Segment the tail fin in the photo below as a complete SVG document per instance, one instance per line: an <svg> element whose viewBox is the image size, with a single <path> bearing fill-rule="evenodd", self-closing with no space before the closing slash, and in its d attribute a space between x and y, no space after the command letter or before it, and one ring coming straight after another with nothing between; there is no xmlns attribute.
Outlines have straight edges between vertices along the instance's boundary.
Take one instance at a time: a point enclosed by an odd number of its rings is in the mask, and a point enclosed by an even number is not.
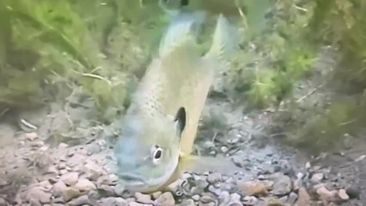
<svg viewBox="0 0 366 206"><path fill-rule="evenodd" d="M210 49L206 54L205 56L207 57L211 57L218 58L221 60L226 56L232 54L239 49L238 44L240 38L238 29L231 25L225 17L221 14L220 14L218 18L216 26L213 37L212 45Z"/></svg>
<svg viewBox="0 0 366 206"><path fill-rule="evenodd" d="M195 42L195 38L198 34L200 30L202 24L206 16L206 12L199 11L197 12L180 12L176 15L174 15L172 20L170 24L167 29L167 30L160 43L159 50L159 55L164 56L170 52L176 47L181 45L185 42L190 41Z"/></svg>

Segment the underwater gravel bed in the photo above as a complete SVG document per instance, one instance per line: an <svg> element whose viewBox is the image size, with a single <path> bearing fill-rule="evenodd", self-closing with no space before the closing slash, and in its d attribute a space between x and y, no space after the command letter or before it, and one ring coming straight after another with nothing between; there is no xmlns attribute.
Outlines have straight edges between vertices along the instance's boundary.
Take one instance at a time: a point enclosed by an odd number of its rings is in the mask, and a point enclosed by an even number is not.
<svg viewBox="0 0 366 206"><path fill-rule="evenodd" d="M339 204L357 196L357 191L353 190L338 180L328 178L328 170L319 166L313 166L308 163L301 168L294 168L291 158L286 157L268 147L257 149L257 153L253 153L253 150L241 151L232 154L232 158L241 170L230 175L208 172L202 174L186 173L179 179L168 187L166 191L144 194L140 193L130 194L119 190L117 184L118 177L113 174L113 161L111 149L104 139L96 139L85 145L69 146L63 142L56 148L50 148L34 133L26 133L20 139L21 149L17 150L2 157L12 161L0 165L2 169L6 167L13 167L17 162L35 152L41 152L38 162L44 161L43 170L33 174L34 175L31 182L20 187L14 199L10 198L5 192L0 197L0 205L112 205L129 205L133 206L146 205L159 205L163 206L178 205L228 205L232 206L249 205L257 206L264 205L320 205ZM5 178L0 181L4 185L10 180ZM252 152L251 156L247 152Z"/></svg>

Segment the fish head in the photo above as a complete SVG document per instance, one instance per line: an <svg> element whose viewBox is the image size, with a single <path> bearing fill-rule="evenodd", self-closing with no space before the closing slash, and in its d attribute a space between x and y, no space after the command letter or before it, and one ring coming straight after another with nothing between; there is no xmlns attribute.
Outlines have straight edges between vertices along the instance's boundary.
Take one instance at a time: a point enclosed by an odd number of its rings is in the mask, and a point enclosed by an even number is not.
<svg viewBox="0 0 366 206"><path fill-rule="evenodd" d="M175 118L161 115L159 118L143 118L139 115L135 115L127 119L123 128L122 135L118 140L115 146L115 154L117 161L118 175L124 188L132 192L150 192L158 189L166 183L175 172L178 166L180 151L180 137L185 125L185 110L180 108Z"/></svg>

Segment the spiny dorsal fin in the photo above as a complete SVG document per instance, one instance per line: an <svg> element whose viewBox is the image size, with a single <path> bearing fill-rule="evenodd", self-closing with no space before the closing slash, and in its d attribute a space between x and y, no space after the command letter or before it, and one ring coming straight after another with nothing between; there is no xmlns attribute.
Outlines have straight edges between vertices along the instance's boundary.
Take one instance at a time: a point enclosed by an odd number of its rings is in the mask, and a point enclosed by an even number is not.
<svg viewBox="0 0 366 206"><path fill-rule="evenodd" d="M222 59L238 50L238 43L240 38L239 33L239 31L234 26L230 24L226 18L221 14L220 14L217 20L217 22L215 30L213 36L212 45L206 56L207 57L219 58Z"/></svg>
<svg viewBox="0 0 366 206"><path fill-rule="evenodd" d="M175 16L173 18L166 32L161 41L159 49L159 53L160 57L162 57L168 54L177 47L190 41L195 43L196 41L195 39L200 29L200 25L201 25L205 17L205 12L200 11L198 12L180 12Z"/></svg>

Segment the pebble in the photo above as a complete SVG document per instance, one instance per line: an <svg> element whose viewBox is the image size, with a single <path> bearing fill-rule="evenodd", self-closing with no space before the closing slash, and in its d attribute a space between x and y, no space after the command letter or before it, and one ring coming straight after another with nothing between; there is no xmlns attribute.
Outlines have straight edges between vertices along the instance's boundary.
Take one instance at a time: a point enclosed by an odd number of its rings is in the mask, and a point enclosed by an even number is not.
<svg viewBox="0 0 366 206"><path fill-rule="evenodd" d="M255 205L258 201L258 199L256 197L252 196L245 196L243 199L243 203L246 205Z"/></svg>
<svg viewBox="0 0 366 206"><path fill-rule="evenodd" d="M75 206L86 205L90 204L90 203L89 199L87 195L84 195L79 197L75 199L74 199L69 202L68 203L69 206Z"/></svg>
<svg viewBox="0 0 366 206"><path fill-rule="evenodd" d="M66 200L66 202L72 199L80 196L81 194L79 190L75 188L71 187L67 187L64 191L63 189L62 195L64 199L65 202Z"/></svg>
<svg viewBox="0 0 366 206"><path fill-rule="evenodd" d="M330 191L324 186L319 187L316 191L316 192L320 197L320 198L325 205L326 205L330 202L336 201L335 200L335 198L337 194L337 191Z"/></svg>
<svg viewBox="0 0 366 206"><path fill-rule="evenodd" d="M232 201L227 205L230 206L243 206L243 204L239 201Z"/></svg>
<svg viewBox="0 0 366 206"><path fill-rule="evenodd" d="M92 161L88 161L84 166L84 170L86 173L87 178L92 180L96 180L101 176L102 176L104 172L101 167L94 162Z"/></svg>
<svg viewBox="0 0 366 206"><path fill-rule="evenodd" d="M214 203L215 206L217 201L216 199L217 198L213 197L213 195L209 193L203 193L200 199L200 203L206 204L213 203Z"/></svg>
<svg viewBox="0 0 366 206"><path fill-rule="evenodd" d="M240 201L241 197L238 193L234 193L230 195L231 200L236 201Z"/></svg>
<svg viewBox="0 0 366 206"><path fill-rule="evenodd" d="M338 195L341 200L346 201L350 199L350 198L345 189L341 189L338 191Z"/></svg>
<svg viewBox="0 0 366 206"><path fill-rule="evenodd" d="M353 161L358 162L364 160L366 157L366 155L362 155L360 156Z"/></svg>
<svg viewBox="0 0 366 206"><path fill-rule="evenodd" d="M198 201L200 199L200 195L196 194L197 195L193 195L192 198L193 200Z"/></svg>
<svg viewBox="0 0 366 206"><path fill-rule="evenodd" d="M59 149L64 149L68 147L69 146L65 143L60 143L58 146Z"/></svg>
<svg viewBox="0 0 366 206"><path fill-rule="evenodd" d="M67 165L76 169L76 166L80 166L81 161L82 162L85 162L86 157L84 157L86 156L78 153L74 154L76 153L72 153L70 153L74 155L67 154L69 155L66 156L70 156L67 159ZM82 171L84 171L83 169Z"/></svg>
<svg viewBox="0 0 366 206"><path fill-rule="evenodd" d="M25 138L28 140L32 141L36 139L37 137L38 139L38 134L34 132L29 132L31 133L25 133Z"/></svg>
<svg viewBox="0 0 366 206"><path fill-rule="evenodd" d="M290 178L290 177L287 176L280 173L277 173L274 178L273 191L272 189L273 194L278 195L280 196L289 194L291 192L292 188L292 182Z"/></svg>
<svg viewBox="0 0 366 206"><path fill-rule="evenodd" d="M195 206L195 204L194 200L190 199L184 199L180 205L181 206Z"/></svg>
<svg viewBox="0 0 366 206"><path fill-rule="evenodd" d="M98 153L101 151L101 147L97 144L90 144L87 148L87 154L90 155Z"/></svg>
<svg viewBox="0 0 366 206"><path fill-rule="evenodd" d="M76 184L78 181L79 174L76 172L71 172L67 173L61 176L60 179L68 186L70 186Z"/></svg>
<svg viewBox="0 0 366 206"><path fill-rule="evenodd" d="M296 193L292 192L291 192L288 197L287 201L290 205L294 205L296 202L298 198L298 195Z"/></svg>
<svg viewBox="0 0 366 206"><path fill-rule="evenodd" d="M63 175L69 172L67 169L61 169L59 172L60 175Z"/></svg>
<svg viewBox="0 0 366 206"><path fill-rule="evenodd" d="M34 205L46 204L44 203L49 203L51 199L51 194L45 191L44 190L43 188L39 187L34 187L30 189L26 192L26 199L30 202L36 204Z"/></svg>
<svg viewBox="0 0 366 206"><path fill-rule="evenodd" d="M6 200L0 197L0 206L7 206L8 204Z"/></svg>
<svg viewBox="0 0 366 206"><path fill-rule="evenodd" d="M143 194L139 192L136 192L135 195L136 201L140 203L148 204L152 204L154 202L151 200L151 196L146 194Z"/></svg>
<svg viewBox="0 0 366 206"><path fill-rule="evenodd" d="M274 184L274 182L269 180L264 180L260 181L265 185L266 188L270 190L273 186Z"/></svg>
<svg viewBox="0 0 366 206"><path fill-rule="evenodd" d="M226 153L228 151L228 147L224 146L223 146L220 148L221 152Z"/></svg>
<svg viewBox="0 0 366 206"><path fill-rule="evenodd" d="M346 189L346 191L349 197L352 198L359 198L360 194L360 190L362 189L354 187L350 187Z"/></svg>
<svg viewBox="0 0 366 206"><path fill-rule="evenodd" d="M230 201L231 200L229 192L225 191L224 190L221 194L220 193L218 197L220 204L221 205L227 205Z"/></svg>
<svg viewBox="0 0 366 206"><path fill-rule="evenodd" d="M44 174L48 174L57 175L59 171L57 169L54 165L50 165L52 166L48 166L50 167L48 168L46 173Z"/></svg>
<svg viewBox="0 0 366 206"><path fill-rule="evenodd" d="M155 204L159 205L160 206L173 206L175 205L175 201L173 196L171 192L166 192L162 194L161 194L158 199L155 200Z"/></svg>
<svg viewBox="0 0 366 206"><path fill-rule="evenodd" d="M283 202L280 200L276 198L272 197L267 199L266 200L266 206L284 206Z"/></svg>
<svg viewBox="0 0 366 206"><path fill-rule="evenodd" d="M300 206L306 206L310 205L311 199L311 198L305 188L301 187L303 188L299 188L298 195L297 205Z"/></svg>
<svg viewBox="0 0 366 206"><path fill-rule="evenodd" d="M153 199L157 199L162 193L161 191L157 191L157 192L152 193L152 197Z"/></svg>
<svg viewBox="0 0 366 206"><path fill-rule="evenodd" d="M52 192L53 190L53 196L57 197L62 196L64 189L65 191L67 187L63 181L60 180L54 184L53 187Z"/></svg>
<svg viewBox="0 0 366 206"><path fill-rule="evenodd" d="M81 192L86 192L91 190L95 190L96 188L95 184L89 180L84 178L82 178L77 181L77 182L74 186L74 188L78 189Z"/></svg>
<svg viewBox="0 0 366 206"><path fill-rule="evenodd" d="M322 173L316 173L312 175L311 180L313 183L319 183L323 180L324 176L324 174Z"/></svg>
<svg viewBox="0 0 366 206"><path fill-rule="evenodd" d="M262 182L256 181L247 181L245 182L239 182L238 184L239 190L244 194L242 195L255 196L264 196L268 194L267 188L266 187Z"/></svg>
<svg viewBox="0 0 366 206"><path fill-rule="evenodd" d="M103 198L99 200L98 201L99 205L108 206L128 206L128 202L124 199L120 197L105 197L107 198Z"/></svg>
<svg viewBox="0 0 366 206"><path fill-rule="evenodd" d="M310 162L306 162L305 167L306 169L310 169L311 167L311 163Z"/></svg>
<svg viewBox="0 0 366 206"><path fill-rule="evenodd" d="M207 179L208 183L213 184L214 184L222 180L222 175L219 173L212 173L208 175Z"/></svg>
<svg viewBox="0 0 366 206"><path fill-rule="evenodd" d="M131 202L127 205L132 206L147 206L147 205L140 203L135 202ZM114 205L113 204L113 206L114 206ZM160 206L160 205L159 204L159 206Z"/></svg>

